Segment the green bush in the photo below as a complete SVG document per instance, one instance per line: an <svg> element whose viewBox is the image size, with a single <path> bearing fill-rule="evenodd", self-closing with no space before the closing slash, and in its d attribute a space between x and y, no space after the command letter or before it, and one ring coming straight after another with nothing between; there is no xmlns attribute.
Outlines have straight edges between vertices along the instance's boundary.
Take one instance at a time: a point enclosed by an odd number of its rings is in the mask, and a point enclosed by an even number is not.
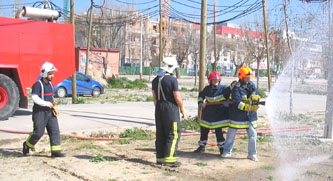
<svg viewBox="0 0 333 181"><path fill-rule="evenodd" d="M149 81L142 79L143 80L137 79L133 81L132 81L124 77L120 78L116 78L112 77L106 79L107 82L109 87L114 88L125 88L130 89L137 88L141 89L149 87L147 86L146 82L148 82Z"/></svg>
<svg viewBox="0 0 333 181"><path fill-rule="evenodd" d="M200 131L200 129L199 120L197 116L193 117L189 116L188 118L182 120L181 125L181 126L183 130L189 130Z"/></svg>
<svg viewBox="0 0 333 181"><path fill-rule="evenodd" d="M146 140L151 139L153 138L153 134L152 131L148 130L138 129L140 128L135 127L132 129L127 129L122 133L118 136L121 138L127 137L131 137L134 140Z"/></svg>
<svg viewBox="0 0 333 181"><path fill-rule="evenodd" d="M85 99L83 98L78 97L74 100L74 104L84 104L85 103Z"/></svg>
<svg viewBox="0 0 333 181"><path fill-rule="evenodd" d="M266 98L267 96L264 90L262 89L260 89L258 90L261 98Z"/></svg>

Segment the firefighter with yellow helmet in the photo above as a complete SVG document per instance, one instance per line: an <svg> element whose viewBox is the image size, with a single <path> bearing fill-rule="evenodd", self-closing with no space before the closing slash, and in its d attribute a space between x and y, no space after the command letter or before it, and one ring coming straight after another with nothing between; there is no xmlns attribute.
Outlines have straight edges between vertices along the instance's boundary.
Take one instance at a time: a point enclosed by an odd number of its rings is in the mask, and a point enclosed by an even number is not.
<svg viewBox="0 0 333 181"><path fill-rule="evenodd" d="M231 93L233 103L229 109L229 114L230 120L229 127L223 153L221 157L226 158L231 156L232 151L236 133L238 129L246 129L249 139L248 152L248 156L247 158L253 161L258 161L257 154L256 145L257 133L256 129L257 125L257 111L260 106L251 104L251 102L259 102L259 93L254 83L250 80L254 73L250 67L244 66L239 70L238 81L234 81L231 85L232 88Z"/></svg>

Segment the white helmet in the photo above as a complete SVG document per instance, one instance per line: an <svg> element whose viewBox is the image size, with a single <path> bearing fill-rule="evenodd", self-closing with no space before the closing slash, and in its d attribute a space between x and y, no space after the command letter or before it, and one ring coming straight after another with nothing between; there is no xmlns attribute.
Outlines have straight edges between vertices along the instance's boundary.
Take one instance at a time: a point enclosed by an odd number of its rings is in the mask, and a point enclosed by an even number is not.
<svg viewBox="0 0 333 181"><path fill-rule="evenodd" d="M52 63L46 62L42 65L41 70L41 77L45 77L43 78L47 77L48 73L48 72L57 71L57 70Z"/></svg>
<svg viewBox="0 0 333 181"><path fill-rule="evenodd" d="M164 72L173 73L174 69L178 67L178 63L175 57L164 57L160 69L164 71Z"/></svg>

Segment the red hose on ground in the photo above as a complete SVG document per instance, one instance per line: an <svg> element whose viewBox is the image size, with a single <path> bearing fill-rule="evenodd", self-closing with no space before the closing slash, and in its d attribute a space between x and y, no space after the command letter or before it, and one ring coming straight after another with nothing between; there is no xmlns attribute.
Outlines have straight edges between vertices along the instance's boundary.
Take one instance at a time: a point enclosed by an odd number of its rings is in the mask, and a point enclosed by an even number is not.
<svg viewBox="0 0 333 181"><path fill-rule="evenodd" d="M289 127L285 128L279 128L273 131L271 128L257 128L257 130L267 130L269 131L258 132L258 135L263 135L270 134L274 132L278 132L293 131L301 131L310 130L313 128L305 127L299 127L301 128L293 127ZM181 136L186 136L199 135L201 134L196 132L194 133L182 133ZM239 135L235 137L235 140L238 139L245 137L245 133L240 133L243 135ZM207 145L216 146L217 146L217 143L213 143L207 142ZM238 132L242 132L247 130L245 129L238 129L237 133ZM209 134L213 134L213 132L209 132ZM223 132L226 133L226 131Z"/></svg>
<svg viewBox="0 0 333 181"><path fill-rule="evenodd" d="M85 140L101 140L106 141L123 140L129 140L133 138L106 138L90 137L77 136L66 134L60 134L60 136L68 137L73 138ZM0 129L0 132L14 133L17 134L31 134L32 132L23 131L19 131L11 130ZM47 133L44 133L44 135L47 135Z"/></svg>

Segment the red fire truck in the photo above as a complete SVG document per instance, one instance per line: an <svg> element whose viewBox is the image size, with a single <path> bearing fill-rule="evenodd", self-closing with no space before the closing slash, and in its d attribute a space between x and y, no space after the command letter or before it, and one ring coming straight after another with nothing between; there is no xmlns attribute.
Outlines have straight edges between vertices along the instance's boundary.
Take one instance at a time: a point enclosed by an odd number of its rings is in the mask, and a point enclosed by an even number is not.
<svg viewBox="0 0 333 181"><path fill-rule="evenodd" d="M5 120L12 116L19 107L24 108L28 108L28 93L27 89L31 88L33 84L37 79L40 74L40 69L42 64L47 61L53 63L58 70L52 82L54 86L74 73L75 69L75 51L73 25L57 23L53 21L57 18L54 12L43 9L31 8L25 7L17 14L17 18L10 18L0 17L0 120ZM21 15L34 19L38 18L38 20L19 19Z"/></svg>

